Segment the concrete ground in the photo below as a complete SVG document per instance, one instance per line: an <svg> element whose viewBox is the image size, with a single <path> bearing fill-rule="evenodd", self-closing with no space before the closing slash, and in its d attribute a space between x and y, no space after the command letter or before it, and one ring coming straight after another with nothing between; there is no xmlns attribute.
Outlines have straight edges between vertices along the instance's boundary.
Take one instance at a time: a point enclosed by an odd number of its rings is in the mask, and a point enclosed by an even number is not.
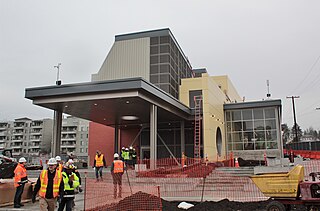
<svg viewBox="0 0 320 211"><path fill-rule="evenodd" d="M19 208L13 208L13 205L9 206L3 207L0 208L0 211L32 211L39 210L39 201L37 201L33 204L30 200L29 202L25 202L23 207ZM84 196L83 192L78 194L77 194L75 198L75 206L73 210L76 211L80 211L84 210Z"/></svg>

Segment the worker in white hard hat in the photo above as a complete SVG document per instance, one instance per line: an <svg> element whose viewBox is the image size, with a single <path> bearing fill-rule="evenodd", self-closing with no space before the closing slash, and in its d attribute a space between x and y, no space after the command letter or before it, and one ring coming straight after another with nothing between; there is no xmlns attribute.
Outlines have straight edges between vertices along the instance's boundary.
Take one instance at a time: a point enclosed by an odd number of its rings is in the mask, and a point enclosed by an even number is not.
<svg viewBox="0 0 320 211"><path fill-rule="evenodd" d="M55 159L57 163L57 170L61 172L62 172L63 166L63 164L60 156L56 156Z"/></svg>
<svg viewBox="0 0 320 211"><path fill-rule="evenodd" d="M25 166L27 161L26 160L24 157L21 157L18 162L19 162L14 171L14 186L16 189L14 200L14 208L20 208L21 206L25 206L21 203L21 197L24 190L25 183L27 183L28 182L27 173Z"/></svg>
<svg viewBox="0 0 320 211"><path fill-rule="evenodd" d="M36 196L38 192L40 197L39 200L40 207L40 211L54 211L55 209L56 203L59 196L59 187L62 179L62 175L61 171L57 168L57 164L58 164L55 158L50 158L47 164L48 164L48 169L44 170L42 170L39 176L36 184L34 190L32 197L33 204L36 200Z"/></svg>
<svg viewBox="0 0 320 211"><path fill-rule="evenodd" d="M122 147L120 155L122 161L124 161L125 151L125 147Z"/></svg>
<svg viewBox="0 0 320 211"><path fill-rule="evenodd" d="M125 164L120 158L119 160L119 155L120 154L116 153L114 155L114 160L111 166L111 172L113 180L114 188L114 198L116 199L117 195L120 198L122 197L122 176L124 172L125 168ZM117 186L119 186L119 188L118 195L117 193Z"/></svg>

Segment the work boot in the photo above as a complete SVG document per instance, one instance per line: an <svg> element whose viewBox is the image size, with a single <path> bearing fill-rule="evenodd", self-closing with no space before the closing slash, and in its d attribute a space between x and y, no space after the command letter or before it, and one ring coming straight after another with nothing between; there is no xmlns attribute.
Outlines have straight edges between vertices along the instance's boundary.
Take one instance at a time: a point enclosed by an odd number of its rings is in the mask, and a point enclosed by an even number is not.
<svg viewBox="0 0 320 211"><path fill-rule="evenodd" d="M98 179L97 177L96 182L99 182L99 178Z"/></svg>
<svg viewBox="0 0 320 211"><path fill-rule="evenodd" d="M103 178L101 176L100 180L103 181Z"/></svg>
<svg viewBox="0 0 320 211"><path fill-rule="evenodd" d="M14 208L21 208L21 206L19 205L14 205Z"/></svg>
<svg viewBox="0 0 320 211"><path fill-rule="evenodd" d="M25 205L21 203L19 204L21 207Z"/></svg>

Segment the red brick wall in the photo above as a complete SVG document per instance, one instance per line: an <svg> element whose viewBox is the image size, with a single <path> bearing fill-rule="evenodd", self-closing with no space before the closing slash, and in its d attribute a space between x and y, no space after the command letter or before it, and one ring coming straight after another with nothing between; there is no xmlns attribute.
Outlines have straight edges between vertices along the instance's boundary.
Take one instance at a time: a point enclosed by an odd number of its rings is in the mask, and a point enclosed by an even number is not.
<svg viewBox="0 0 320 211"><path fill-rule="evenodd" d="M99 124L98 123L90 122L89 125L89 134L88 153L90 165L91 166L93 166L94 158L97 150L100 150L104 155L108 166L110 166L112 161L113 161L114 147L114 128Z"/></svg>
<svg viewBox="0 0 320 211"><path fill-rule="evenodd" d="M99 149L104 155L108 166L110 166L113 160L114 148L114 128L96 123L90 121L89 126L89 140L88 147L89 163L90 161L89 166L93 166L94 158L97 150ZM126 130L121 130L119 134L120 142L119 146L121 151L122 146L127 147L129 147L132 142L139 131L139 129L130 129ZM137 153L139 153L138 149L139 139L138 137L134 145L136 147Z"/></svg>

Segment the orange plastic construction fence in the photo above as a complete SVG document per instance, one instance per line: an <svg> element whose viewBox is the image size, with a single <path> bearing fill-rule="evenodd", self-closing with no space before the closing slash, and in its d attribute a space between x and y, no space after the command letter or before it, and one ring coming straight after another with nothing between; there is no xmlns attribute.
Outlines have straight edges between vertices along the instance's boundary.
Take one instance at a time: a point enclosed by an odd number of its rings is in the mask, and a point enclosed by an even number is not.
<svg viewBox="0 0 320 211"><path fill-rule="evenodd" d="M159 186L151 185L144 183L137 183L133 181L130 183L130 178L132 178L132 171L128 176L124 173L122 177L122 184L120 189L118 185L114 185L112 177L110 173L103 174L103 180L96 181L96 179L90 178L85 178L84 209L86 211L94 211L99 210L104 211L133 210L149 210L151 211L162 210L162 205L160 195L160 191Z"/></svg>

